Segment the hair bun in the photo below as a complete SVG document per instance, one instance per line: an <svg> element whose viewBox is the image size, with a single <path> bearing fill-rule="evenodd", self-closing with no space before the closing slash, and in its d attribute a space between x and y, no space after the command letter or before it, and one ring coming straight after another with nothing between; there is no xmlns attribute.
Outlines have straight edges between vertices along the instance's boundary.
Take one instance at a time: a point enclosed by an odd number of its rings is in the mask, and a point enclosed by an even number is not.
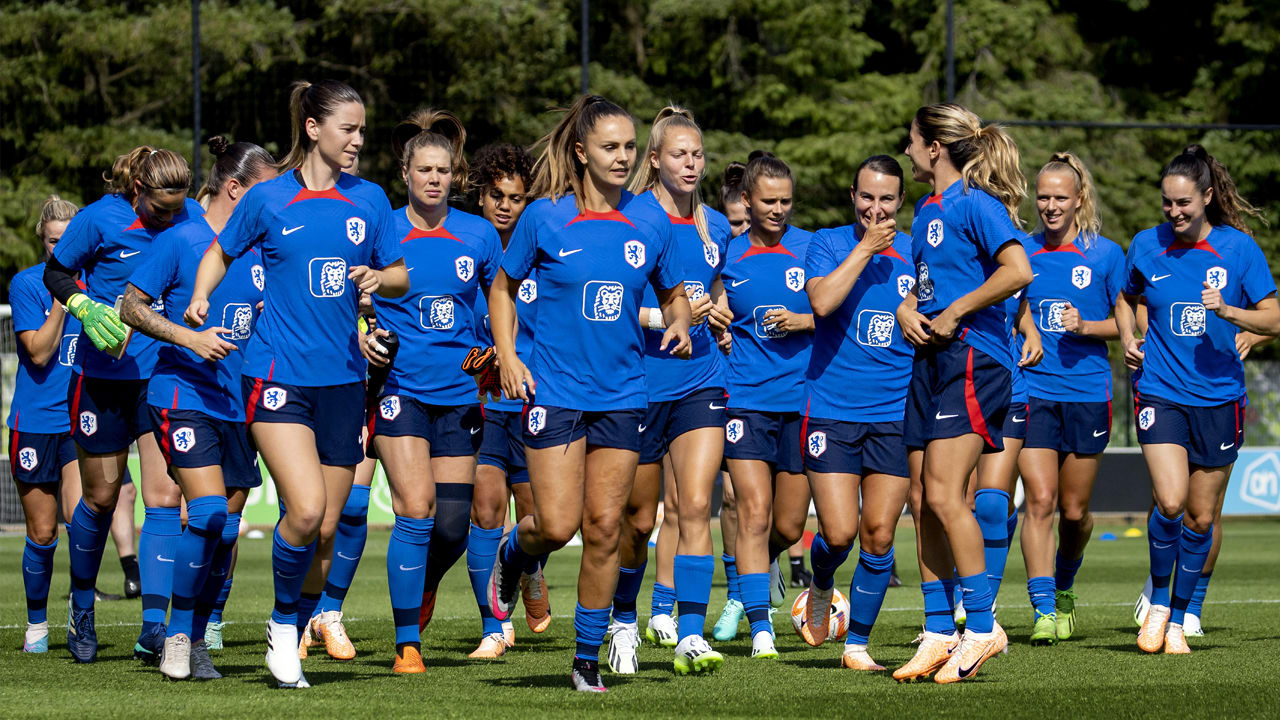
<svg viewBox="0 0 1280 720"><path fill-rule="evenodd" d="M776 157L772 152L762 149L758 149L751 152L748 156L748 163L760 158L772 158Z"/></svg>
<svg viewBox="0 0 1280 720"><path fill-rule="evenodd" d="M227 151L230 144L228 140L223 135L218 135L209 138L207 144L210 151L215 157L222 157Z"/></svg>

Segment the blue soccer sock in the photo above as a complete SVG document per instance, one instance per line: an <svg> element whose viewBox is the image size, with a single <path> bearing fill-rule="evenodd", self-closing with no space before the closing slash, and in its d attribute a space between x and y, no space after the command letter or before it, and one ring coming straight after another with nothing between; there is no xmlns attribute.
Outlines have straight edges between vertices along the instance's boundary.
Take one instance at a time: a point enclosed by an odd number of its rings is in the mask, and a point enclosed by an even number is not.
<svg viewBox="0 0 1280 720"><path fill-rule="evenodd" d="M673 615L675 611L676 594L674 588L655 581L652 592L651 603L651 615Z"/></svg>
<svg viewBox="0 0 1280 720"><path fill-rule="evenodd" d="M296 625L300 637L305 633L308 623L318 614L317 610L321 597L321 593L310 593L304 591L300 593L296 613Z"/></svg>
<svg viewBox="0 0 1280 720"><path fill-rule="evenodd" d="M888 589L894 561L894 551L892 547L884 555L875 555L860 550L859 559L851 584L848 598L850 605L848 629L846 644L866 645Z"/></svg>
<svg viewBox="0 0 1280 720"><path fill-rule="evenodd" d="M321 599L317 607L319 612L341 611L345 597L353 581L367 540L368 530L367 520L370 486L353 485L339 519L334 540L333 556Z"/></svg>
<svg viewBox="0 0 1280 720"><path fill-rule="evenodd" d="M678 636L682 640L686 637L703 634L714 573L714 559L711 554L705 555L676 555L674 559L674 573L675 591L679 605L677 621L678 625Z"/></svg>
<svg viewBox="0 0 1280 720"><path fill-rule="evenodd" d="M1202 571L1186 610L1186 614L1193 615L1201 618L1203 605L1211 578L1212 572L1208 572Z"/></svg>
<svg viewBox="0 0 1280 720"><path fill-rule="evenodd" d="M228 555L225 560L225 569L221 571L223 576L221 587L214 602L208 621L213 622L222 622L222 618L233 584L233 576L230 569L234 556L232 552L238 539L239 529L242 513L238 512L228 512L227 521L222 534L222 546L226 546ZM211 577L216 577L219 569L211 566Z"/></svg>
<svg viewBox="0 0 1280 720"><path fill-rule="evenodd" d="M1179 514L1176 518L1165 518L1158 508L1154 508L1149 520L1148 528L1150 571L1152 582L1151 605L1168 607L1170 603L1170 581L1178 556L1183 514Z"/></svg>
<svg viewBox="0 0 1280 720"><path fill-rule="evenodd" d="M761 631L772 631L772 623L769 616L770 602L770 572L748 573L739 575L739 582L745 613L750 625L750 632L752 636Z"/></svg>
<svg viewBox="0 0 1280 720"><path fill-rule="evenodd" d="M1049 576L1028 577L1027 587L1030 603L1036 613L1046 615L1056 611L1055 585L1054 578Z"/></svg>
<svg viewBox="0 0 1280 720"><path fill-rule="evenodd" d="M271 618L276 623L296 626L298 622L298 607L304 581L316 549L316 539L301 547L293 546L282 538L277 524L273 538L272 560L274 593L274 605ZM309 613L303 620L309 619Z"/></svg>
<svg viewBox="0 0 1280 720"><path fill-rule="evenodd" d="M503 528L486 529L471 523L466 553L468 574L482 622L482 636L502 632L502 623L493 616L487 595L487 588L501 540Z"/></svg>
<svg viewBox="0 0 1280 720"><path fill-rule="evenodd" d="M966 632L987 633L992 631L994 626L994 616L992 611L993 597L987 575L984 571L984 573L957 578L963 594L963 601L966 614Z"/></svg>
<svg viewBox="0 0 1280 720"><path fill-rule="evenodd" d="M395 641L398 646L404 643L418 643L420 639L418 624L421 596L435 522L433 518L413 518L396 515L387 551L386 562L389 590L395 630Z"/></svg>
<svg viewBox="0 0 1280 720"><path fill-rule="evenodd" d="M647 556L638 568L620 567L618 580L613 600L612 615L614 622L634 625L638 623L637 602L647 566Z"/></svg>
<svg viewBox="0 0 1280 720"><path fill-rule="evenodd" d="M227 518L227 498L223 495L212 495L193 498L187 501L188 523L178 542L174 552L174 567L172 585L172 607L166 632L170 638L182 633L193 641L197 639L193 635L193 619L197 598L209 577L213 556L220 543Z"/></svg>
<svg viewBox="0 0 1280 720"><path fill-rule="evenodd" d="M1083 555L1073 559L1064 558L1059 551L1055 558L1055 572L1054 576L1056 590L1063 591L1071 589L1074 585L1075 579L1083 560Z"/></svg>
<svg viewBox="0 0 1280 720"><path fill-rule="evenodd" d="M519 540L518 525L517 528L513 529L508 536L508 540L500 549L503 562L509 565L514 565L518 567L524 567L532 563L537 563L537 558L526 552L520 545Z"/></svg>
<svg viewBox="0 0 1280 720"><path fill-rule="evenodd" d="M991 594L994 599L997 595L1002 582L1009 549L1009 533L1008 529L1009 515L1009 496L1006 491L993 488L978 489L975 495L975 515L983 537L985 567Z"/></svg>
<svg viewBox="0 0 1280 720"><path fill-rule="evenodd" d="M1008 516L1006 525L1008 542L1009 547L1012 548L1012 542L1016 532L1018 521L1018 511L1016 507L1014 507Z"/></svg>
<svg viewBox="0 0 1280 720"><path fill-rule="evenodd" d="M226 595L229 591L229 576L236 536L232 535L230 541L224 532L212 556L207 577L203 587L197 597L193 617L191 638L194 642L204 637L205 630L216 605L220 600L225 607ZM231 522L231 516L235 515L237 526L239 521L238 514L229 514L227 523Z"/></svg>
<svg viewBox="0 0 1280 720"><path fill-rule="evenodd" d="M723 554L721 559L723 564L727 587L727 599L741 602L741 595L739 585L739 578L737 569L735 556Z"/></svg>
<svg viewBox="0 0 1280 720"><path fill-rule="evenodd" d="M812 567L812 580L815 587L822 590L830 590L834 585L834 574L846 559L851 551L852 546L846 547L841 550L835 550L830 547L821 533L817 533L814 537L810 550L810 560Z"/></svg>
<svg viewBox="0 0 1280 720"><path fill-rule="evenodd" d="M575 657L583 660L598 661L599 655L599 649L605 638L607 631L611 608L587 609L579 603L575 609L574 625L576 634L576 650Z"/></svg>
<svg viewBox="0 0 1280 720"><path fill-rule="evenodd" d="M474 486L468 483L436 483L436 508L424 582L423 591L435 590L443 577L466 552L470 525L470 515Z"/></svg>
<svg viewBox="0 0 1280 720"><path fill-rule="evenodd" d="M140 636L165 623L170 598L172 593L176 550L182 531L180 508L176 507L147 507L138 542L139 567L142 590L142 626Z"/></svg>
<svg viewBox="0 0 1280 720"><path fill-rule="evenodd" d="M22 573L26 598L28 623L39 623L47 621L47 604L57 542L56 536L49 545L39 545L28 537L25 542L22 560Z"/></svg>
<svg viewBox="0 0 1280 720"><path fill-rule="evenodd" d="M954 581L950 578L931 581L922 582L921 587L924 602L925 624L924 629L928 632L944 635L951 635L956 632L956 628L951 600L951 589Z"/></svg>
<svg viewBox="0 0 1280 720"><path fill-rule="evenodd" d="M1199 582L1201 573L1212 545L1212 526L1204 533L1194 532L1184 525L1182 528L1176 572L1172 586L1172 591L1170 623L1182 624L1187 608Z"/></svg>

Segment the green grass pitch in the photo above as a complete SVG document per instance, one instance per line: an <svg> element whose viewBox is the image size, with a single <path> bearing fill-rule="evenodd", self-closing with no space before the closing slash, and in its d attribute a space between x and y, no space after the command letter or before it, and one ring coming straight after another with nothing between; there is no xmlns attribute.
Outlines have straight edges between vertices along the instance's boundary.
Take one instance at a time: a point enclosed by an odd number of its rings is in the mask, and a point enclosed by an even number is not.
<svg viewBox="0 0 1280 720"><path fill-rule="evenodd" d="M1120 534L1125 526L1100 520L1080 575L1078 638L1052 647L1029 646L1030 619L1020 553L1014 547L997 614L1010 635L1010 652L989 662L975 680L944 688L930 683L898 686L887 674L861 675L838 667L839 643L811 650L793 634L786 613L777 615L780 660L752 661L745 632L733 643L715 643L727 657L723 670L711 677L675 677L671 670L671 651L643 645L640 674L627 678L606 674L607 696L587 696L570 692L566 678L573 645L572 611L579 554L571 548L553 555L548 572L555 618L545 635L531 634L517 608L517 646L499 661L468 661L466 655L478 643L480 624L462 560L448 575L422 646L428 673L400 678L390 672L393 644L385 575L386 531L373 531L346 608L346 624L360 654L347 664L331 661L319 647L304 664L311 690L283 691L273 688L263 662L265 619L271 608L269 541L244 539L226 620L226 649L213 656L225 679L210 683L173 683L129 657L141 611L137 600L101 603L97 615L101 649L96 665L76 666L66 652L63 601L68 588L66 552L58 551L51 604L51 653L33 656L20 653L25 616L20 570L21 536L0 539L0 717L87 717L227 718L554 717L581 715L657 718L824 716L911 717L944 715L974 717L1233 717L1280 716L1280 520L1227 520L1226 539L1203 616L1207 637L1191 639L1191 657L1144 656L1136 647L1131 607L1146 574L1147 546L1143 539L1096 540L1106 530ZM910 523L900 527L897 551L905 587L890 590L872 639L872 656L891 669L909 659L922 620ZM109 552L99 586L118 592L123 578ZM707 634L724 600L723 578L717 576ZM846 588L855 563L850 559L837 577L837 587ZM640 600L642 622L647 616L649 584Z"/></svg>

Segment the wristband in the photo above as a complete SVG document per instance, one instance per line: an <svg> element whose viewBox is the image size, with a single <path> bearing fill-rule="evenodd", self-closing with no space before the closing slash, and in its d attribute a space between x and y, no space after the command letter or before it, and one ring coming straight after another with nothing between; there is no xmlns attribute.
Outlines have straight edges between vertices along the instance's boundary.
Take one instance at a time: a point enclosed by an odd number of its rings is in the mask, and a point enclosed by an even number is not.
<svg viewBox="0 0 1280 720"><path fill-rule="evenodd" d="M659 308L648 308L648 314L647 325L649 330L661 330L665 328L665 321L663 317L662 312Z"/></svg>

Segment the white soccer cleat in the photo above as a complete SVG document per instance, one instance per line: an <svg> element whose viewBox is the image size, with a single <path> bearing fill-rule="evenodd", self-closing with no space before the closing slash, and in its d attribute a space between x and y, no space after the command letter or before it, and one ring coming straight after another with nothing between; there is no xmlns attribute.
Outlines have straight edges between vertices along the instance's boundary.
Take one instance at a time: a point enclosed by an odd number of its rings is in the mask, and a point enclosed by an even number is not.
<svg viewBox="0 0 1280 720"><path fill-rule="evenodd" d="M300 674L298 682L292 683L278 683L278 688L283 689L306 689L311 687L304 675Z"/></svg>
<svg viewBox="0 0 1280 720"><path fill-rule="evenodd" d="M617 674L634 674L638 672L638 662L637 649L640 644L637 624L613 623L609 629L609 638L608 660L611 671Z"/></svg>
<svg viewBox="0 0 1280 720"><path fill-rule="evenodd" d="M165 639L159 667L160 672L170 679L177 680L187 679L191 674L191 642L189 636L185 634L179 634Z"/></svg>
<svg viewBox="0 0 1280 720"><path fill-rule="evenodd" d="M268 619L267 628L267 650L265 658L267 666L272 675L281 685L291 687L297 686L302 676L301 662L298 656L299 640L297 628L292 624L282 624Z"/></svg>
<svg viewBox="0 0 1280 720"><path fill-rule="evenodd" d="M786 585L777 557L771 563L769 567L770 577L770 603L773 608L780 608L784 606L786 597Z"/></svg>
<svg viewBox="0 0 1280 720"><path fill-rule="evenodd" d="M675 620L669 613L650 616L644 636L651 642L662 647L675 647L678 642L678 628Z"/></svg>
<svg viewBox="0 0 1280 720"><path fill-rule="evenodd" d="M516 641L516 637L513 623L509 621L505 621L501 623L503 639L506 648L514 647Z"/></svg>
<svg viewBox="0 0 1280 720"><path fill-rule="evenodd" d="M713 650L702 635L689 635L679 642L675 650L675 655L673 665L674 672L681 675L712 673L723 665L724 659L721 654Z"/></svg>
<svg viewBox="0 0 1280 720"><path fill-rule="evenodd" d="M1186 614L1182 626L1184 635L1188 637L1203 637L1205 633L1202 626L1200 617L1196 615Z"/></svg>
<svg viewBox="0 0 1280 720"><path fill-rule="evenodd" d="M763 659L775 659L779 656L774 643L774 638L771 632L762 630L755 633L752 637L752 646L751 657Z"/></svg>
<svg viewBox="0 0 1280 720"><path fill-rule="evenodd" d="M1147 613L1151 605L1152 585L1152 578L1148 576L1141 593L1134 606L1134 621L1136 626L1140 627L1144 624Z"/></svg>

